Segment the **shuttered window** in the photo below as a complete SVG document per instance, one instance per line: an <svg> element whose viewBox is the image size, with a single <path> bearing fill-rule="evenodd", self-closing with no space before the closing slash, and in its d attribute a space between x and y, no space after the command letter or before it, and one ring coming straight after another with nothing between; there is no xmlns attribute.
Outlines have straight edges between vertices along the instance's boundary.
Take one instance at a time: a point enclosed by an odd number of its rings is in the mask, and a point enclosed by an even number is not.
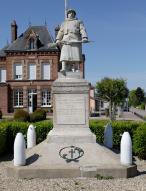
<svg viewBox="0 0 146 191"><path fill-rule="evenodd" d="M50 80L50 64L48 63L42 63L42 79L46 80Z"/></svg>
<svg viewBox="0 0 146 191"><path fill-rule="evenodd" d="M36 78L36 64L32 64L34 63L30 64L29 65L29 72L28 70L29 76L30 81L31 80L35 80Z"/></svg>
<svg viewBox="0 0 146 191"><path fill-rule="evenodd" d="M0 69L0 82L6 82L6 70L2 69Z"/></svg>
<svg viewBox="0 0 146 191"><path fill-rule="evenodd" d="M19 80L23 79L22 78L22 64L21 64L17 63L19 64L14 64L14 79Z"/></svg>

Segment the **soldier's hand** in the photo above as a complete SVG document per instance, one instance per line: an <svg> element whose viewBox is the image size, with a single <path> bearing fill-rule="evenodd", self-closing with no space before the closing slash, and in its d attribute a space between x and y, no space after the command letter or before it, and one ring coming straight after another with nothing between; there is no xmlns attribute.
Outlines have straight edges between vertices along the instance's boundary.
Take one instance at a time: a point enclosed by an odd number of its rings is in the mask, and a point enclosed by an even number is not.
<svg viewBox="0 0 146 191"><path fill-rule="evenodd" d="M87 43L88 42L88 38L83 38L82 41L83 43Z"/></svg>
<svg viewBox="0 0 146 191"><path fill-rule="evenodd" d="M58 41L57 39L56 44L60 45L60 43L61 43L59 39Z"/></svg>

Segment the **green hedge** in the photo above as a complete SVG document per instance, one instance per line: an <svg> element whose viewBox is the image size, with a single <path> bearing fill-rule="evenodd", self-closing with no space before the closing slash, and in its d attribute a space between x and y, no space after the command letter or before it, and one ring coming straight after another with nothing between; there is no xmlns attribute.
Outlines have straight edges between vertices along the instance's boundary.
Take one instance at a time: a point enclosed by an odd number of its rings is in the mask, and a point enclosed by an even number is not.
<svg viewBox="0 0 146 191"><path fill-rule="evenodd" d="M113 130L113 144L114 148L119 149L120 149L120 147L121 137L124 132L127 131L129 132L133 143L133 152L140 158L146 159L146 123L142 122L124 121L116 121L111 123ZM90 120L90 123L89 123L91 131L96 135L97 142L103 144L104 136L104 126L109 122L105 120ZM142 137L144 138L141 138Z"/></svg>
<svg viewBox="0 0 146 191"><path fill-rule="evenodd" d="M14 140L17 133L20 132L24 135L25 139L26 139L27 132L28 126L31 124L27 122L21 122L11 121L7 122L5 121L0 123L0 154L9 153L13 152L13 150ZM53 125L51 120L48 120L44 121L33 123L36 127L36 135L37 139L36 142L39 143L43 141L46 137L48 132L52 129Z"/></svg>
<svg viewBox="0 0 146 191"><path fill-rule="evenodd" d="M143 124L138 128L137 129L134 135L134 141L133 148L136 155L141 159L146 159L146 123L144 124Z"/></svg>
<svg viewBox="0 0 146 191"><path fill-rule="evenodd" d="M113 128L113 143L114 147L119 149L120 147L121 135L127 130L130 134L132 139L133 145L133 151L139 158L146 159L146 124L145 122L141 122L121 121L116 121L111 124ZM6 121L4 122L0 122L0 155L5 153L12 152L13 150L13 146L15 137L18 132L22 132L26 139L27 130L30 123L26 122ZM53 125L51 120L46 120L39 122L33 123L36 127L36 131L37 141L36 139L37 144L43 141L46 137L49 131L52 129ZM105 120L90 120L89 125L91 130L96 136L97 142L99 143L103 143L104 135L104 126L109 122Z"/></svg>

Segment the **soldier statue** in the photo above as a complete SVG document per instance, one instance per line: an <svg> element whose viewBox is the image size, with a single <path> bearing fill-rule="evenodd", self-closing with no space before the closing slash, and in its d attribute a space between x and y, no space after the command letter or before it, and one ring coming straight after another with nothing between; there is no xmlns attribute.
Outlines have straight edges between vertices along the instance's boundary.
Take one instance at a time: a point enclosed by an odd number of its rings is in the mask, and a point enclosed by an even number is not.
<svg viewBox="0 0 146 191"><path fill-rule="evenodd" d="M82 43L84 43L88 42L88 37L84 26L82 21L81 21L76 18L76 14L75 10L71 9L70 8L67 12L67 17L61 26L56 37L56 41L57 45L61 45L61 51L60 62L62 63L62 67L61 71L67 71L67 65L72 69L70 70L75 71L73 66L76 64L79 66L79 62L82 61Z"/></svg>

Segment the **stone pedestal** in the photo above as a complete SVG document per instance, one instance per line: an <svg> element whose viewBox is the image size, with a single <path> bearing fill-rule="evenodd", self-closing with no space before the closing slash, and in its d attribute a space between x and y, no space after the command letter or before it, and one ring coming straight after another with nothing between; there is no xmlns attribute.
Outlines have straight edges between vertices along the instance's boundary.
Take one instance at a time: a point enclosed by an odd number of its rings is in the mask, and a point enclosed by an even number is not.
<svg viewBox="0 0 146 191"><path fill-rule="evenodd" d="M94 134L90 132L89 125L89 87L88 82L83 79L69 78L58 78L53 84L52 90L53 94L54 117L53 120L54 127L52 131L48 134L47 141L50 143L69 143L71 144L79 142L79 143L83 142L88 143L94 143L96 142L96 138Z"/></svg>
<svg viewBox="0 0 146 191"><path fill-rule="evenodd" d="M121 178L132 177L137 174L137 169L136 165L123 166L120 162L120 157L111 150L101 145L96 143L96 138L94 134L90 131L89 126L89 89L88 82L83 79L79 78L79 76L76 72L77 79L74 74L74 78L69 78L68 73L65 78L63 75L53 83L53 87L52 90L53 94L53 98L54 120L53 118L54 128L49 133L46 140L32 148L27 150L27 155L26 166L14 167L13 163L9 164L6 171L7 176L19 178L63 178L86 177L94 177L98 174L102 176L109 176Z"/></svg>

